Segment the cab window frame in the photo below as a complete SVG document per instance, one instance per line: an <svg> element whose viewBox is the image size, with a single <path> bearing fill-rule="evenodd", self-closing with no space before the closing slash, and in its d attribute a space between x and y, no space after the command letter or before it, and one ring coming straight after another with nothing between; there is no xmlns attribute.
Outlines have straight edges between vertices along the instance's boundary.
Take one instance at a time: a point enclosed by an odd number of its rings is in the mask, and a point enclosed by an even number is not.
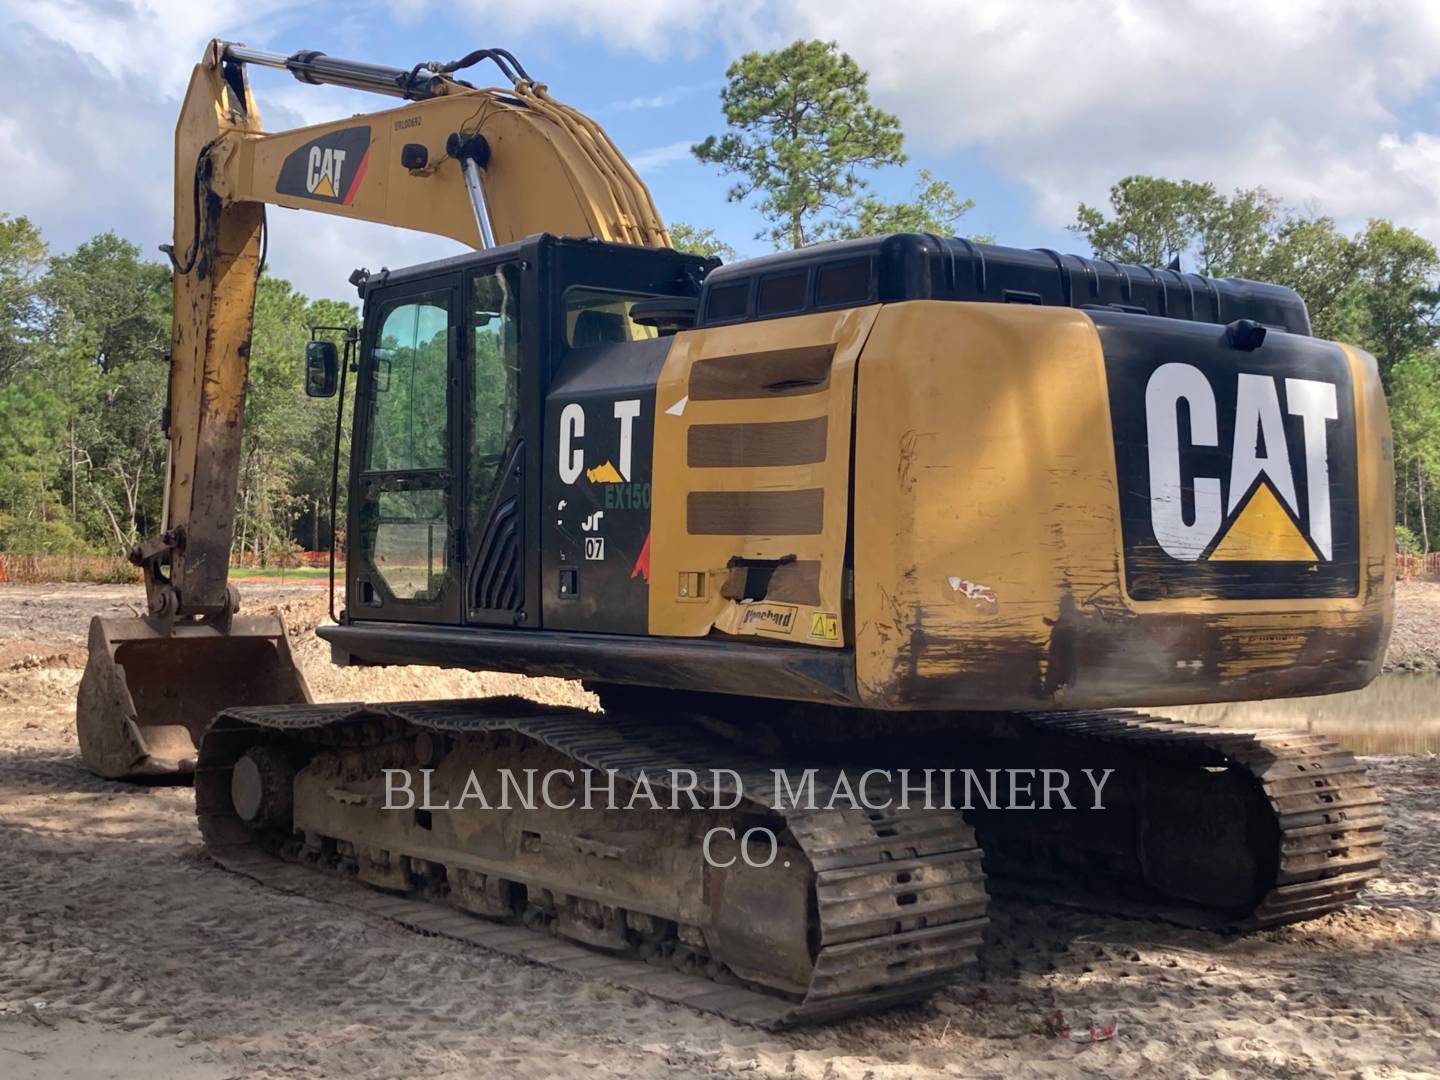
<svg viewBox="0 0 1440 1080"><path fill-rule="evenodd" d="M466 468L464 483L470 529L483 528L483 518L488 515L495 490L502 478L504 461L510 456L517 439L522 437L524 425L525 365L524 321L522 311L526 265L522 259L491 263L470 269L465 275L461 292L464 309L461 333L464 351L464 421L460 452ZM475 291L477 282L490 276L504 279L505 306L513 329L511 340L513 355L499 358L507 373L508 398L511 406L507 432L498 450L485 456L497 462L489 482L482 490L476 479L478 419L476 405L478 386ZM507 313L503 310L497 314L506 319Z"/></svg>

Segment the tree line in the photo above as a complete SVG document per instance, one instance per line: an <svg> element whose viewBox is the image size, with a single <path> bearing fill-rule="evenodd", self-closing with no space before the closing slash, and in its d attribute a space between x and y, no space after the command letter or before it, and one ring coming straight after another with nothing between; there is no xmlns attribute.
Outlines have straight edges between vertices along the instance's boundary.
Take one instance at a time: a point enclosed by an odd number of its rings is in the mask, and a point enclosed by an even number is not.
<svg viewBox="0 0 1440 1080"><path fill-rule="evenodd" d="M141 258L138 248L110 232L98 235L67 254L53 255L32 221L0 213L0 552L123 552L161 523L166 445L159 421L167 394L171 296L169 266ZM1380 218L1349 234L1316 207L1295 208L1262 187L1223 192L1205 181L1132 175L1116 182L1102 208L1079 203L1071 230L1099 257L1273 282L1295 288L1307 302L1316 335L1361 345L1376 356L1389 400L1395 435L1398 541L1404 550L1438 547L1432 493L1440 479L1440 259L1433 244L1408 227ZM754 206L766 226L757 239L775 248L898 231L955 233L973 204L945 180L920 169L911 179L912 197L892 203L873 195L869 180L877 171L907 166L899 120L870 102L867 74L833 43L802 40L775 52L745 54L731 65L720 97L727 127L693 147L696 158L736 178L728 197ZM313 326L353 326L359 315L352 304L307 298L282 279L266 275L257 292L235 544L265 561L285 551L329 542L325 530L334 403L304 397L299 359ZM677 247L732 259L736 253L709 228L677 222L670 231Z"/></svg>
<svg viewBox="0 0 1440 1080"><path fill-rule="evenodd" d="M169 266L140 258L139 248L109 232L96 236L68 254L51 256L40 230L26 218L0 215L0 551L31 554L100 551L118 554L160 528L167 443L160 421L167 400L171 330L171 281ZM284 280L263 275L257 291L236 522L236 546L265 560L321 539L328 522L330 443L333 438L334 404L304 397L300 359L312 325L354 325L358 316L353 304L307 299Z"/></svg>

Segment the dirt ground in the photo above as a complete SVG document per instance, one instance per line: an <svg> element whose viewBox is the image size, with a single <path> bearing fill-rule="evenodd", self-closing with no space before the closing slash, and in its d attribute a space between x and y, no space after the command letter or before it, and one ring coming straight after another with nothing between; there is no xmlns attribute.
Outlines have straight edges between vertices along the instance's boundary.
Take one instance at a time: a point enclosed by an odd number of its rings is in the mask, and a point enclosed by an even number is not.
<svg viewBox="0 0 1440 1080"><path fill-rule="evenodd" d="M1432 670L1440 669L1440 582L1426 581L1399 581L1397 585L1394 626L1387 656L1387 667Z"/></svg>
<svg viewBox="0 0 1440 1080"><path fill-rule="evenodd" d="M499 1076L901 1078L939 1076L1435 1076L1440 1067L1440 762L1434 755L1368 759L1392 807L1388 864L1362 902L1342 913L1281 930L1234 938L997 899L978 977L914 1008L819 1029L773 1035L398 926L309 897L276 893L213 866L202 853L188 787L136 787L93 779L79 764L73 732L73 696L83 662L85 622L98 610L127 614L139 591L121 587L0 587L0 1078L346 1078ZM286 612L297 652L318 697L337 699L460 696L522 691L546 701L587 704L582 690L562 681L416 669L336 670L309 630L323 609L323 591L307 585L247 585L250 611L278 605ZM1396 645L1440 660L1440 586L1404 594ZM1118 1024L1115 1040L1081 1046L1058 1037L1058 1027Z"/></svg>

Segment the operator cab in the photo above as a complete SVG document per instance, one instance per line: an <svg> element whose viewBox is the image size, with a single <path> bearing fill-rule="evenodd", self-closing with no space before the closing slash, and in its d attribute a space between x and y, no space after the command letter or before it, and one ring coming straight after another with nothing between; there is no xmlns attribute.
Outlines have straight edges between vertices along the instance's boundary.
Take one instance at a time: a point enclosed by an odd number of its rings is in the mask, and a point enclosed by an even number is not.
<svg viewBox="0 0 1440 1080"><path fill-rule="evenodd" d="M554 486L563 470L545 423L577 425L575 407L552 417L543 402L557 387L568 386L570 401L599 393L609 402L625 400L627 446L648 446L655 382L667 348L656 327L631 318L635 304L662 297L693 303L704 277L718 262L670 250L539 235L523 241L420 266L357 277L364 305L356 362L354 425L350 453L351 490L345 532L347 564L344 620L527 628L585 626L609 560L616 580L630 573L648 534L648 512L628 522L614 512L601 539L590 510L582 520ZM334 392L335 347L313 341L306 352L306 389L314 397ZM649 456L615 445L607 463L629 490L649 492ZM609 606L602 628L644 633L644 587L626 605L624 592ZM607 433L591 429L587 443L598 448Z"/></svg>

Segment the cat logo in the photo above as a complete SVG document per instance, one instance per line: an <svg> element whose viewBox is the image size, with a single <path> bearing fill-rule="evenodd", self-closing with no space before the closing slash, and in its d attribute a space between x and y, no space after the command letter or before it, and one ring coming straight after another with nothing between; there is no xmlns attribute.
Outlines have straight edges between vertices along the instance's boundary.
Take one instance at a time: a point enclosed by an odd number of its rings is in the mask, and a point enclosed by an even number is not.
<svg viewBox="0 0 1440 1080"><path fill-rule="evenodd" d="M1333 552L1327 424L1338 419L1336 386L1330 382L1290 377L1283 380L1287 414L1300 418L1305 482L1303 492L1298 491L1279 396L1281 380L1269 375L1238 373L1229 478L1194 474L1190 479L1192 509L1187 522L1182 476L1183 449L1180 426L1181 409L1188 415L1188 441L1191 446L1218 446L1219 435L1216 396L1204 373L1193 365L1172 362L1159 366L1150 377L1145 392L1151 521L1157 543L1169 556L1180 561L1307 562L1331 559ZM1308 520L1308 535L1301 529L1301 520ZM1222 481L1229 493L1222 497Z"/></svg>
<svg viewBox="0 0 1440 1080"><path fill-rule="evenodd" d="M558 440L559 476L564 485L574 485L583 473L590 483L623 483L631 480L634 461L635 421L641 414L641 401L637 399L616 400L611 410L615 423L614 433L618 441L618 453L595 466L586 468L585 459L586 412L580 402L567 403L560 412Z"/></svg>
<svg viewBox="0 0 1440 1080"><path fill-rule="evenodd" d="M306 185L310 194L334 199L339 188L347 154L344 149L326 148L317 145L310 148Z"/></svg>
<svg viewBox="0 0 1440 1080"><path fill-rule="evenodd" d="M1350 361L1338 346L1300 334L1272 332L1257 351L1229 348L1213 326L1097 312L1106 365L1127 591L1134 600L1171 600L1188 597L1231 601L1356 596L1360 580L1356 415Z"/></svg>
<svg viewBox="0 0 1440 1080"><path fill-rule="evenodd" d="M351 205L360 189L368 163L370 140L370 126L358 126L331 132L307 143L293 151L285 158L276 182L277 193L342 204Z"/></svg>

